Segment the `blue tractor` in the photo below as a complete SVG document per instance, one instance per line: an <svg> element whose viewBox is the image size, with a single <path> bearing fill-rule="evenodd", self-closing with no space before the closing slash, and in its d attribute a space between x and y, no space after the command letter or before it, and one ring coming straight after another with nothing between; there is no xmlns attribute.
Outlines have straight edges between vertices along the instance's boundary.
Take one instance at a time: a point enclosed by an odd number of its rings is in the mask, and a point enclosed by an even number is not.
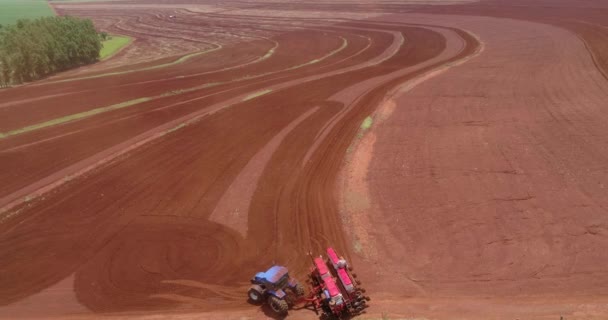
<svg viewBox="0 0 608 320"><path fill-rule="evenodd" d="M283 315L287 313L290 305L305 294L304 287L296 280L290 277L286 267L274 265L265 272L258 272L251 280L251 286L248 292L249 299L254 303L261 304L265 302L269 304L273 311L279 315Z"/></svg>

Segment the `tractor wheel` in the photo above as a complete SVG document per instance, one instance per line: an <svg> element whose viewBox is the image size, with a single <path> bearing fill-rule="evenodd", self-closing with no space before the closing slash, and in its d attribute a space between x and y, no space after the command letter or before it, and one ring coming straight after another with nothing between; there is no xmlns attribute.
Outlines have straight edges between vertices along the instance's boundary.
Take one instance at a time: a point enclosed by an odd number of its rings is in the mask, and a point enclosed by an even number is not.
<svg viewBox="0 0 608 320"><path fill-rule="evenodd" d="M294 286L293 290L297 297L301 297L305 295L305 289L303 285L299 283L296 283L295 288Z"/></svg>
<svg viewBox="0 0 608 320"><path fill-rule="evenodd" d="M288 305L287 301L278 298L273 296L272 295L269 299L269 304L273 311L279 315L285 315L288 311L289 306Z"/></svg>
<svg viewBox="0 0 608 320"><path fill-rule="evenodd" d="M263 302L264 298L264 290L258 285L252 285L249 290L248 293L249 300L253 302L253 303L260 304Z"/></svg>

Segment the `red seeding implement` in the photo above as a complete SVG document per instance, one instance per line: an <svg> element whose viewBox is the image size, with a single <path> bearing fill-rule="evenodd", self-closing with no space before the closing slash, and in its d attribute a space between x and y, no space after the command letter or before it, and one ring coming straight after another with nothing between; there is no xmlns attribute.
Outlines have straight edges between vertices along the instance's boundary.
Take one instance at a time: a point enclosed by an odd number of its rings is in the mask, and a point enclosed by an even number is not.
<svg viewBox="0 0 608 320"><path fill-rule="evenodd" d="M352 273L352 269L343 257L339 257L333 248L328 248L326 260L321 256L312 258L313 266L308 276L308 281L310 285L310 293L304 300L318 313L320 310L322 318L327 319L340 319L349 318L357 315L363 313L370 298L364 295L365 290L359 286L361 281L356 280L356 274Z"/></svg>
<svg viewBox="0 0 608 320"><path fill-rule="evenodd" d="M359 286L361 281L356 280L356 274L351 273L352 269L343 257L339 257L333 248L328 248L326 260L321 256L315 257L311 256L313 264L308 275L309 293L305 294L303 286L289 276L287 268L279 266L273 266L268 271L257 273L251 280L252 285L247 293L251 303L260 304L267 302L274 312L281 316L285 316L289 308L295 305L300 305L299 309L313 309L317 314L321 313L321 319L349 319L364 312L370 298L364 295L365 290Z"/></svg>

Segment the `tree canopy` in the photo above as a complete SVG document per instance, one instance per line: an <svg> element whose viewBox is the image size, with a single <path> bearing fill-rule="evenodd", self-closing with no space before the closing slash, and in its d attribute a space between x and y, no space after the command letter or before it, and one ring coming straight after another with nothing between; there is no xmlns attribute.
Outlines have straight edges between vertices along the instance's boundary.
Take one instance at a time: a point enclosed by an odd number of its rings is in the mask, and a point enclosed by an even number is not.
<svg viewBox="0 0 608 320"><path fill-rule="evenodd" d="M71 17L45 17L32 20L18 20L15 25L3 26L0 30L0 85L5 86L34 80L53 73L96 61L99 57L99 53L102 47L101 40L91 20Z"/></svg>

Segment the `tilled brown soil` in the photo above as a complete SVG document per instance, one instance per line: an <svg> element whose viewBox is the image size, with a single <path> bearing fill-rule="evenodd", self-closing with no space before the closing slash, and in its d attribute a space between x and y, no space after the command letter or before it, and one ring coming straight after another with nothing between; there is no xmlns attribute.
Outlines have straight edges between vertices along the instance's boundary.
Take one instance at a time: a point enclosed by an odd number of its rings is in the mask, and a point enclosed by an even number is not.
<svg viewBox="0 0 608 320"><path fill-rule="evenodd" d="M605 318L604 298L608 292L605 264L607 260L605 168L606 148L604 125L608 86L601 64L603 56L601 34L580 28L581 24L541 24L515 20L482 17L408 14L383 20L421 22L467 29L478 36L484 44L484 52L467 63L450 69L408 91L393 94L377 112L378 123L357 146L356 156L346 168L344 190L354 192L349 183L359 184L357 198L347 192L343 197L343 208L363 210L364 214L352 222L352 240L358 252L357 260L364 268L373 291L391 300L397 290L412 305L402 308L381 304L377 312L388 311L403 315L416 314L444 318L457 314L466 318L599 318ZM428 311L425 301L436 301L438 308ZM356 227L357 223L373 223L374 229ZM554 25L569 26L566 30Z"/></svg>
<svg viewBox="0 0 608 320"><path fill-rule="evenodd" d="M313 11L307 3L287 2L268 4L177 1L174 8L159 0L56 4L59 13L92 17L101 28L137 38L133 44L110 61L0 92L0 162L4 169L0 175L0 318L96 315L110 313L118 317L146 317L158 313L175 318L269 316L245 301L246 282L256 272L273 263L286 264L300 278L308 269L307 251L318 252L330 244L351 257L375 302L369 314L452 319L453 312L465 318L513 316L551 317L563 314L596 317L603 314L599 301L606 295L604 225L605 137L602 126L608 83L603 75L605 27L593 18L594 3L575 7L580 19L526 15L526 9L506 10L514 16L537 22L507 19L495 13L487 3L452 6L415 7L390 3L341 5L325 3L313 9L337 16L333 19L258 16L263 10ZM355 220L346 210L352 203L365 204ZM372 129L361 133L360 124L369 115L375 115ZM364 193L343 196L350 183ZM292 311L292 317L316 317L310 311ZM377 13L367 20L355 19L365 11ZM428 14L453 9L452 15Z"/></svg>

